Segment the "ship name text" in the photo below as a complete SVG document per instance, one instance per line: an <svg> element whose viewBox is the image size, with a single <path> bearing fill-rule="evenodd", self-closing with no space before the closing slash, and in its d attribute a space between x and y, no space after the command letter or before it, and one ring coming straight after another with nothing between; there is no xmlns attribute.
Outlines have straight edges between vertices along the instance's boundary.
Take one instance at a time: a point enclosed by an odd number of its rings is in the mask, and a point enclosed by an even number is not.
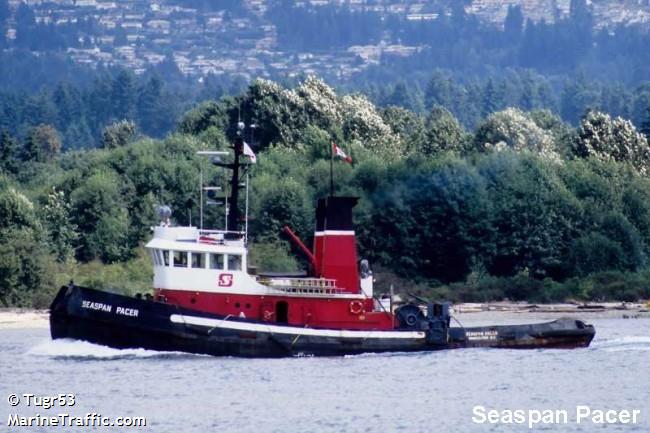
<svg viewBox="0 0 650 433"><path fill-rule="evenodd" d="M109 313L113 313L113 306L108 304L97 302L82 300L81 307L87 309ZM118 306L115 309L115 314L120 315L134 317L138 317L140 311L137 309Z"/></svg>

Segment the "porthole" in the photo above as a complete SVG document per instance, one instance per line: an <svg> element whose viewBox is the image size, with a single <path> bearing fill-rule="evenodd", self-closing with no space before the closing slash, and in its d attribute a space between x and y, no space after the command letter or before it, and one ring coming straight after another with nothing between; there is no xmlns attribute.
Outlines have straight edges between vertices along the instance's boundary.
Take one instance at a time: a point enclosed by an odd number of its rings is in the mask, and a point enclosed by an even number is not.
<svg viewBox="0 0 650 433"><path fill-rule="evenodd" d="M240 303L238 302L235 303L235 308L240 308Z"/></svg>

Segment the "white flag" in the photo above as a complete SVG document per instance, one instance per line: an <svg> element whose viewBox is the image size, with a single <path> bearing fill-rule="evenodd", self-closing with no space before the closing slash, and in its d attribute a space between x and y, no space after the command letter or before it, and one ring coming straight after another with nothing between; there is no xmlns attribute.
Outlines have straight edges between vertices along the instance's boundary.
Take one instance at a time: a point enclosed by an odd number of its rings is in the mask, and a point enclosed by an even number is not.
<svg viewBox="0 0 650 433"><path fill-rule="evenodd" d="M243 154L249 157L251 162L254 163L256 163L256 156L253 151L251 147L245 142L243 144Z"/></svg>

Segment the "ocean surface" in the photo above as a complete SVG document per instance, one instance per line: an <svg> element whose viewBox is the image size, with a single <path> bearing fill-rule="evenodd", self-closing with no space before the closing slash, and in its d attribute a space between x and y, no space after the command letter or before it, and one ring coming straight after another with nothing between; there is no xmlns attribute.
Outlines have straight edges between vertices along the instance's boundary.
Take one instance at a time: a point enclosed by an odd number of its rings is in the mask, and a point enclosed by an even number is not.
<svg viewBox="0 0 650 433"><path fill-rule="evenodd" d="M574 350L524 350L470 349L421 354L364 355L339 358L299 358L274 360L222 358L140 350L118 350L76 341L50 341L48 329L0 329L0 431L19 432L79 432L94 431L176 433L205 432L447 432L650 432L650 319L593 319L598 334L590 348ZM52 416L63 413L80 416L93 412L113 418L120 416L144 416L147 421L147 427L6 427L9 416ZM476 423L472 420L475 405L498 410L500 419L504 410L565 410L568 414L568 423L536 424L529 430L529 415L525 424ZM589 406L590 410L641 410L636 424L594 424L589 419L576 423L577 405ZM39 396L74 394L75 406L50 408L27 406L24 394ZM520 317L498 316L501 323L526 322ZM22 402L13 408L8 401L9 394L17 394ZM467 326L473 322L463 318Z"/></svg>

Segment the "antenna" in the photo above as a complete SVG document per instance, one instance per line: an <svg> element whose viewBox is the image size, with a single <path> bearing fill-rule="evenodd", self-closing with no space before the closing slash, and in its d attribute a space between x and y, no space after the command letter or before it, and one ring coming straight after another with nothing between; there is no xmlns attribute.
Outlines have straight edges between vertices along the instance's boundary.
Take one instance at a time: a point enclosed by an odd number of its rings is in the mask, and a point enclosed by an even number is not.
<svg viewBox="0 0 650 433"><path fill-rule="evenodd" d="M204 191L208 191L209 189L215 187L207 187L204 185L203 172L203 166L204 165L200 164L199 188L200 218L200 229L203 230L204 222L204 203L203 199ZM213 151L206 150L202 151L197 151L197 155L204 156L210 156L211 162L220 161L219 157L222 156L228 155L228 152L224 151Z"/></svg>

